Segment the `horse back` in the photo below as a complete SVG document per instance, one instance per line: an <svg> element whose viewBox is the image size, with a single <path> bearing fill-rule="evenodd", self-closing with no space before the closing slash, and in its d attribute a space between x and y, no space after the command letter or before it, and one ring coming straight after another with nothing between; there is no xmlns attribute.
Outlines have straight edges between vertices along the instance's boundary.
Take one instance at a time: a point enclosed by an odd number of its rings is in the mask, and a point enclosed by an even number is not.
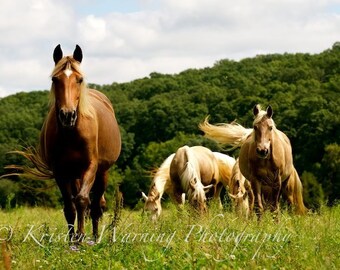
<svg viewBox="0 0 340 270"><path fill-rule="evenodd" d="M218 161L217 159L211 150L205 147L199 146L194 146L191 148L198 162L201 181L204 185L208 185L212 183L214 181L218 181L219 177L219 170Z"/></svg>
<svg viewBox="0 0 340 270"><path fill-rule="evenodd" d="M115 162L118 158L121 150L121 138L119 129L118 125L113 108L110 101L105 95L98 91L90 89L90 100L94 108L96 113L97 131L98 141L97 139L98 149L98 155L99 159L105 160L111 163Z"/></svg>

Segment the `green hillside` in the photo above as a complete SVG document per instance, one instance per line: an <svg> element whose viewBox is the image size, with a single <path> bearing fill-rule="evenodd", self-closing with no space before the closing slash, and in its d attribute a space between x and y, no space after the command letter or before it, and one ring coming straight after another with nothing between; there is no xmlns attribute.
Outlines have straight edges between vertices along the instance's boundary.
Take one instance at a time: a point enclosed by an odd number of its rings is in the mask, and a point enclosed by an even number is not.
<svg viewBox="0 0 340 270"><path fill-rule="evenodd" d="M121 155L116 166L111 172L112 177L107 196L112 196L114 183L119 182L124 196L124 201L127 206L134 207L140 199L140 191L147 192L151 178L149 171L160 164L165 158L183 144L194 145L205 145L211 149L226 152L213 142L203 138L197 126L209 114L211 123L229 122L235 120L246 127L252 127L252 108L257 102L265 106L270 104L274 110L274 119L278 128L287 134L292 143L295 165L303 181L306 204L310 207L317 207L322 199L332 205L340 196L340 43L335 43L332 48L318 54L280 54L262 55L237 61L233 61L226 59L216 62L213 67L201 69L190 69L175 75L151 73L149 77L122 84L100 85L90 84L90 86L104 92L113 103L121 130L123 143ZM4 166L8 164L20 164L24 162L20 157L6 153L22 146L37 145L39 132L48 109L48 91L38 91L27 93L19 93L0 100L0 174L4 173ZM53 183L14 178L0 180L0 207L9 207L23 204L57 206L60 202L60 195L56 188L47 188ZM237 156L237 151L227 154Z"/></svg>

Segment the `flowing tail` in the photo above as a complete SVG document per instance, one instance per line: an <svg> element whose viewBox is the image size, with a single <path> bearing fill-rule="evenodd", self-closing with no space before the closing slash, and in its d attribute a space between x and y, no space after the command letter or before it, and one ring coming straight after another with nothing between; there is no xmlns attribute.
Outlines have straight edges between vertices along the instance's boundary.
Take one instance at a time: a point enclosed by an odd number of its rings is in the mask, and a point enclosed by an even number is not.
<svg viewBox="0 0 340 270"><path fill-rule="evenodd" d="M38 151L34 147L25 148L24 151L13 151L9 153L19 154L24 157L30 161L33 165L33 167L22 165L9 165L4 168L8 169L16 172L13 172L4 175L0 177L3 178L10 176L20 176L25 177L31 179L42 180L46 180L53 179L55 174L51 171L49 167L43 159Z"/></svg>
<svg viewBox="0 0 340 270"><path fill-rule="evenodd" d="M252 133L253 129L249 129L245 128L241 125L235 122L228 124L221 124L213 125L208 122L208 117L206 117L204 121L199 124L199 128L205 133L205 137L214 140L219 143L228 145L232 146L232 149L242 146L248 136Z"/></svg>
<svg viewBox="0 0 340 270"><path fill-rule="evenodd" d="M300 180L299 176L295 168L294 169L294 175L293 177L295 181L294 182L293 193L293 197L294 205L296 213L302 215L306 214L307 210L307 209L304 204L303 199L303 189L302 184Z"/></svg>

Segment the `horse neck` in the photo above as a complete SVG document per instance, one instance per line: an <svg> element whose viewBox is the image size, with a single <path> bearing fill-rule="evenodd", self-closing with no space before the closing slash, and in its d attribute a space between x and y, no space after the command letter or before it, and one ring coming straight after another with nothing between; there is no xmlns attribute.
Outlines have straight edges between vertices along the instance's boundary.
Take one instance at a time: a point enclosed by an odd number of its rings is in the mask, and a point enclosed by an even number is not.
<svg viewBox="0 0 340 270"><path fill-rule="evenodd" d="M174 153L169 156L166 159L161 165L156 172L153 179L153 182L157 190L160 194L160 198L161 197L170 183L170 165L175 155Z"/></svg>
<svg viewBox="0 0 340 270"><path fill-rule="evenodd" d="M227 155L223 155L223 154L218 153L214 155L216 156L219 173L219 176L224 186L228 186L230 185L230 181L232 174L233 168L236 162L235 159Z"/></svg>
<svg viewBox="0 0 340 270"><path fill-rule="evenodd" d="M162 196L165 190L165 187L169 179L169 170L163 169L160 168L157 172L153 180L154 188L160 195L160 197Z"/></svg>

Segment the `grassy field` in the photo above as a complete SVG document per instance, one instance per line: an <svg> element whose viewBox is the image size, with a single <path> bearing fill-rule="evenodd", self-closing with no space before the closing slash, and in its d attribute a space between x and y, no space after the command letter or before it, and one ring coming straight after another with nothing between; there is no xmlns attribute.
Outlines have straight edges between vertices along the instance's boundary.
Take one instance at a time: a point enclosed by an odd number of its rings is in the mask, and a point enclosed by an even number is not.
<svg viewBox="0 0 340 270"><path fill-rule="evenodd" d="M141 215L141 211L133 211L123 210L117 227L112 226L112 213L106 212L100 226L101 235L98 243L91 246L86 238L78 250L73 250L68 243L65 223L62 210L38 208L20 208L9 211L0 211L0 241L2 245L2 259L0 263L0 269L46 269L340 269L340 205L332 208L322 207L319 214L310 214L304 217L294 216L286 212L281 213L279 222L273 220L269 214L265 215L261 222L254 220L247 221L239 219L232 212L210 209L209 215L199 218L192 215L186 210L179 214L171 204L165 210L161 220L156 224L152 224L147 217ZM90 235L91 229L90 222L87 222L86 230Z"/></svg>

